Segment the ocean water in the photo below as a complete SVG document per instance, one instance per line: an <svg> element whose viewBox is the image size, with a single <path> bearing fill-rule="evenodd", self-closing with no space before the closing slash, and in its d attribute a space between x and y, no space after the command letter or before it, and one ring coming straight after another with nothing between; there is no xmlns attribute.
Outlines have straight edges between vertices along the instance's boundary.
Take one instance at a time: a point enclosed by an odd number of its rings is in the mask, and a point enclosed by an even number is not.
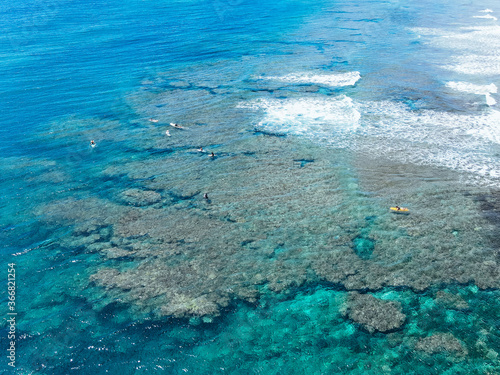
<svg viewBox="0 0 500 375"><path fill-rule="evenodd" d="M0 257L3 263L0 343L5 355L11 346L7 288L8 264L15 263L15 368L3 354L0 365L5 374L415 374L500 374L500 119L498 87L500 83L500 8L494 0L281 1L209 0L83 2L79 0L30 1L0 5L0 172ZM410 214L393 214L388 208L397 205L410 208Z"/></svg>

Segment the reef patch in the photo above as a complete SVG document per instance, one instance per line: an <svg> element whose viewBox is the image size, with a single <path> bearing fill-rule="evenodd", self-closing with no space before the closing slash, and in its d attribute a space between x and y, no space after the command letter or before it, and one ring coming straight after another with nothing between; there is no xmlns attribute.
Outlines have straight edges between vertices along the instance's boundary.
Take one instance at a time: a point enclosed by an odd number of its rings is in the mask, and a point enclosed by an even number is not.
<svg viewBox="0 0 500 375"><path fill-rule="evenodd" d="M402 308L400 303L396 301L385 301L377 298L369 294L362 294L354 292L349 295L347 302L347 308L344 312L344 315L360 325L371 333L377 332L388 332L398 329L404 324L406 317L402 312Z"/></svg>

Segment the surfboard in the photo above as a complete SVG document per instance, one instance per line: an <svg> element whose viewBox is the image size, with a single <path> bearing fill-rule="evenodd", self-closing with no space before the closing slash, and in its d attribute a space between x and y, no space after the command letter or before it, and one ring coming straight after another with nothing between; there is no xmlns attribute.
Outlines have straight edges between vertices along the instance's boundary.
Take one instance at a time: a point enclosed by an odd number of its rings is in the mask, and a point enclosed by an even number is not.
<svg viewBox="0 0 500 375"><path fill-rule="evenodd" d="M185 129L185 128L179 125L174 123L170 123L170 127L171 126L178 129Z"/></svg>
<svg viewBox="0 0 500 375"><path fill-rule="evenodd" d="M399 208L395 207L390 207L390 210L396 213L409 213L409 209L408 208L400 207Z"/></svg>

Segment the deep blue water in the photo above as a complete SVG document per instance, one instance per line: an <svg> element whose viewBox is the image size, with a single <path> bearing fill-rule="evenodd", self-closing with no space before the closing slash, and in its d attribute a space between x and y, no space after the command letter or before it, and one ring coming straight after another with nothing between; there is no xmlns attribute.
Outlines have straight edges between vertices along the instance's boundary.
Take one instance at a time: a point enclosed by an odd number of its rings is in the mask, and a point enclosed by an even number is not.
<svg viewBox="0 0 500 375"><path fill-rule="evenodd" d="M0 365L4 373L21 374L389 374L500 374L499 240L500 226L500 113L498 109L500 74L498 6L494 1L279 1L211 0L82 2L49 0L0 5L0 188L0 251L6 281L8 264L16 263L16 367L3 355ZM8 289L0 290L3 319L0 341L2 349L8 349ZM389 206L408 206L410 215L390 213ZM168 124L177 122L185 129L176 129Z"/></svg>

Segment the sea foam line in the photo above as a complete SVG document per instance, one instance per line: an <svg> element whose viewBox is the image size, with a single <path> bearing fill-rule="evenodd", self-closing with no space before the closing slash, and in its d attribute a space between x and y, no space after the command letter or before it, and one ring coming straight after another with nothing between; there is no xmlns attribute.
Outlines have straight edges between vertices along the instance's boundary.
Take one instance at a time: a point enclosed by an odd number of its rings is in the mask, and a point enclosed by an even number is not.
<svg viewBox="0 0 500 375"><path fill-rule="evenodd" d="M491 25L489 26L479 26L461 27L457 31L451 32L439 29L429 29L415 28L411 30L419 35L428 37L427 43L435 47L452 51L449 62L442 65L442 68L464 74L471 75L494 76L500 74L500 55L498 51L500 47L500 25Z"/></svg>
<svg viewBox="0 0 500 375"><path fill-rule="evenodd" d="M497 86L492 83L488 85L478 85L466 82L456 82L452 81L446 83L446 86L454 90L467 93L479 95L484 95L486 99L486 104L490 106L495 105L497 101L490 95L498 92Z"/></svg>
<svg viewBox="0 0 500 375"><path fill-rule="evenodd" d="M335 140L338 146L342 147L340 140L357 129L361 115L351 98L343 96L331 98L269 99L261 99L239 104L239 108L247 108L264 112L256 127L271 133L299 136L328 142Z"/></svg>
<svg viewBox="0 0 500 375"><path fill-rule="evenodd" d="M500 175L500 158L494 156L494 151L500 143L500 112L495 110L489 110L479 115L468 115L446 112L440 112L431 110L409 111L401 104L389 102L373 102L369 103L358 104L362 117L360 128L362 135L373 141L363 142L357 142L357 147L373 155L384 155L390 158L421 165L436 165L462 171L495 180L484 180L483 183L492 183L498 186Z"/></svg>
<svg viewBox="0 0 500 375"><path fill-rule="evenodd" d="M473 18L490 19L491 19L495 21L497 21L497 18L496 17L489 14L485 15L479 16L473 16Z"/></svg>
<svg viewBox="0 0 500 375"><path fill-rule="evenodd" d="M329 74L306 73L308 72L300 73L293 73L282 76L260 76L259 79L272 80L292 83L301 84L317 84L334 87L350 86L354 85L362 77L358 71L353 72Z"/></svg>

